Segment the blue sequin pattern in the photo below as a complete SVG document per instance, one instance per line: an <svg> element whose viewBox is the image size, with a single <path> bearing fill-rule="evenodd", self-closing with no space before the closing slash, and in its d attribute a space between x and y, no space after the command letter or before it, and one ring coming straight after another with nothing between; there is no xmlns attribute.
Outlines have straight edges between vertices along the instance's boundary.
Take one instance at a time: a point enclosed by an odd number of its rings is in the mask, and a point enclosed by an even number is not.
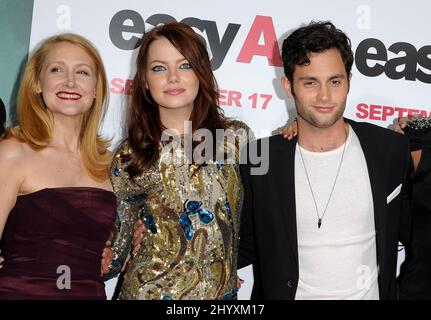
<svg viewBox="0 0 431 320"><path fill-rule="evenodd" d="M191 221L189 217L191 215L198 214L200 221L205 224L212 222L214 218L214 214L208 210L201 208L202 202L200 201L187 201L185 207L188 209L181 213L179 218L179 222L184 231L185 236L188 241L192 240L193 236L193 226Z"/></svg>

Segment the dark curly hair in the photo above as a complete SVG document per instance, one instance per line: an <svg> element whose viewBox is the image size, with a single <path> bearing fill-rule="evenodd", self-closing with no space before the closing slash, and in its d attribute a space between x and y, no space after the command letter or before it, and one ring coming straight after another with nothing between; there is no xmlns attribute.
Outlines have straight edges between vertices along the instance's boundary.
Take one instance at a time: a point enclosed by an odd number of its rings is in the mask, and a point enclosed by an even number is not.
<svg viewBox="0 0 431 320"><path fill-rule="evenodd" d="M282 46L282 58L284 66L284 74L293 85L293 74L297 65L304 65L310 63L309 56L310 53L319 53L334 48L340 52L345 68L348 77L350 74L354 59L350 40L345 33L338 29L329 21L322 21L318 22L312 21L308 25L298 28L285 39Z"/></svg>

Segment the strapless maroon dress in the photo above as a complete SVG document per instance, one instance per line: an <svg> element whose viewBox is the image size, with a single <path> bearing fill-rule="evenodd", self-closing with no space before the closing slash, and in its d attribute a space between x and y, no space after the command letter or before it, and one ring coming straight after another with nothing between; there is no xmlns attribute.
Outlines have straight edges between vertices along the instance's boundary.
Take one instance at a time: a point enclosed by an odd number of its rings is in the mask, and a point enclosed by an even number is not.
<svg viewBox="0 0 431 320"><path fill-rule="evenodd" d="M104 284L100 275L101 256L104 246L114 225L116 206L116 199L113 193L102 189L87 187L47 188L27 195L18 196L16 203L8 218L3 235L3 244L5 261L0 271L0 300L12 299L106 299Z"/></svg>

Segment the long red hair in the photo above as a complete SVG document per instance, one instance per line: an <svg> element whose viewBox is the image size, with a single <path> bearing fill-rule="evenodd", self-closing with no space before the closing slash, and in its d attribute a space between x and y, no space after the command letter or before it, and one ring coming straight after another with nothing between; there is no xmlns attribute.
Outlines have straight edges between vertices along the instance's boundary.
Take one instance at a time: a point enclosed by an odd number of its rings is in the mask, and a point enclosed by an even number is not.
<svg viewBox="0 0 431 320"><path fill-rule="evenodd" d="M101 56L93 44L87 39L79 35L71 33L65 33L49 37L35 50L28 60L19 88L17 110L19 122L19 127L7 129L6 137L13 136L25 142L35 150L43 149L50 144L54 131L54 124L52 116L46 107L40 94L37 93L37 85L44 61L49 52L57 45L64 42L72 44L82 49L90 56L96 67L96 73L97 79L95 100L90 110L84 115L80 131L79 140L83 162L90 175L97 181L105 181L109 176L109 169L112 159L108 151L109 141L99 135L100 124L103 119L107 107L108 93L107 77Z"/></svg>
<svg viewBox="0 0 431 320"><path fill-rule="evenodd" d="M148 51L152 42L163 37L170 41L175 48L187 59L199 80L199 89L190 118L193 131L202 128L206 128L213 132L214 140L216 129L226 129L227 122L222 110L218 105L218 89L207 50L205 40L200 36L187 24L174 22L159 26L146 33L141 44L137 58L137 70L134 80L134 88L132 92L130 111L128 121L128 141L132 150L126 170L132 178L141 174L146 169L150 168L158 159L160 155L159 145L162 133L164 129L160 119L158 104L153 99L150 92L146 87L146 76L148 60Z"/></svg>

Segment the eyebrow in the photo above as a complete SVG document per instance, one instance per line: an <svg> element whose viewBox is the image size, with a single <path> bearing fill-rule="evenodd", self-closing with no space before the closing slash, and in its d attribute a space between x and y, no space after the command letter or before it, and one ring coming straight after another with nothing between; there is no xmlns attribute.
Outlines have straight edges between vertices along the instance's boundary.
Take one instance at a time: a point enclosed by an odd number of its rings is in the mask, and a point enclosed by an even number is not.
<svg viewBox="0 0 431 320"><path fill-rule="evenodd" d="M65 64L65 62L64 61L56 60L58 61L53 61L48 63L46 66L48 67L52 65L53 64ZM90 65L85 63L80 63L76 65L76 67L80 67L85 66L91 69L92 70L96 69L94 68Z"/></svg>
<svg viewBox="0 0 431 320"><path fill-rule="evenodd" d="M316 81L320 80L316 77L312 76L306 76L298 78L301 81L305 80L312 81ZM332 76L327 80L332 80L342 78L346 79L346 76L342 74L337 74Z"/></svg>
<svg viewBox="0 0 431 320"><path fill-rule="evenodd" d="M149 62L152 63L158 63L167 64L167 62L162 60L153 60ZM177 63L184 61L188 61L187 60L186 58L181 58L183 59L179 59L174 62Z"/></svg>

